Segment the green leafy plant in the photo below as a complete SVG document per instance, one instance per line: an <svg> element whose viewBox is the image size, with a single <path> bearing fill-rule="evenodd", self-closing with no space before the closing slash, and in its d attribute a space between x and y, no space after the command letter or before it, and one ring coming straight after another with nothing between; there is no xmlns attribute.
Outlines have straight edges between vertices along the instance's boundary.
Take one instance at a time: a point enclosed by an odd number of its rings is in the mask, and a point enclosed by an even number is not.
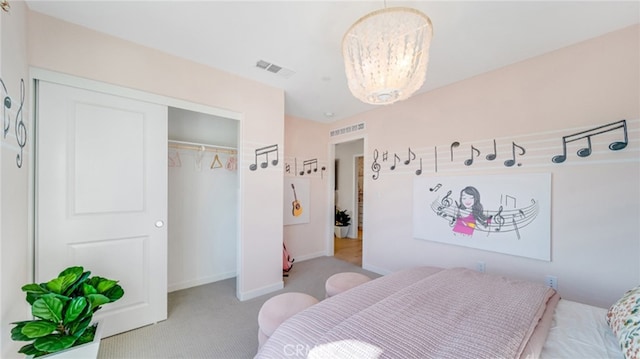
<svg viewBox="0 0 640 359"><path fill-rule="evenodd" d="M346 226L350 225L351 220L350 216L347 212L347 210L339 210L336 206L335 213L335 225L338 226Z"/></svg>
<svg viewBox="0 0 640 359"><path fill-rule="evenodd" d="M59 351L93 341L96 329L96 325L91 325L93 315L102 305L116 301L123 296L124 291L117 281L96 276L90 277L91 273L80 266L73 266L65 269L55 278L46 283L39 284L33 283L22 286L22 291L26 293L26 300L31 306L31 312L36 319L11 323L15 325L11 332L14 341L33 341L24 346L17 352L37 357Z"/></svg>

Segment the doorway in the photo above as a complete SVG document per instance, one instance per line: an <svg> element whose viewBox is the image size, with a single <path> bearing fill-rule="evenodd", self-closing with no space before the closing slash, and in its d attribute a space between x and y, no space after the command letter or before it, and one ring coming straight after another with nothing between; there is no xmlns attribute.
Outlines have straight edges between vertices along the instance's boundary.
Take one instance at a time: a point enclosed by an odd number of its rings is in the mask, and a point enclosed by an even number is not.
<svg viewBox="0 0 640 359"><path fill-rule="evenodd" d="M334 257L346 261L358 266L362 266L362 253L364 234L363 228L364 200L364 167L363 162L364 140L361 138L341 143L334 144L335 169L334 194L334 206L336 210L346 210L351 220L345 235L341 236L334 235Z"/></svg>
<svg viewBox="0 0 640 359"><path fill-rule="evenodd" d="M238 120L169 106L168 111L168 291L171 292L230 278L235 277L237 270L237 239L238 179L237 162Z"/></svg>

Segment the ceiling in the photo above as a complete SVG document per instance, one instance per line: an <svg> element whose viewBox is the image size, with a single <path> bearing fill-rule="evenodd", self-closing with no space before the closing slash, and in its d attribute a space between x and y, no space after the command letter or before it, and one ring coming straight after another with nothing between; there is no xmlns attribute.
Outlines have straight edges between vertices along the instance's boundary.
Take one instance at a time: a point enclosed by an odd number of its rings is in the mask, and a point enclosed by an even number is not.
<svg viewBox="0 0 640 359"><path fill-rule="evenodd" d="M285 111L288 115L323 122L330 122L376 108L353 98L348 89L342 60L341 41L346 30L361 17L385 6L385 1L155 1L94 1L26 0L30 9L124 39L272 86L285 90ZM428 91L640 22L640 1L396 1L388 0L386 7L407 6L421 10L431 18L434 28L427 79L420 92ZM284 76L260 69L255 65L260 59L284 68L290 76Z"/></svg>

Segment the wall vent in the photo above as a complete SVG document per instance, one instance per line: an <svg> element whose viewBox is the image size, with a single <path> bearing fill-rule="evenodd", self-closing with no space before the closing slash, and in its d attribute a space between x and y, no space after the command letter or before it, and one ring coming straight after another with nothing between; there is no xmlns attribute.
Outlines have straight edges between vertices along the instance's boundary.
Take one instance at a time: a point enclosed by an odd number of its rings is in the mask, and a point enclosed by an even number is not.
<svg viewBox="0 0 640 359"><path fill-rule="evenodd" d="M338 129L332 130L330 132L330 137L333 137L346 134L364 130L365 128L365 124L364 122L352 125Z"/></svg>
<svg viewBox="0 0 640 359"><path fill-rule="evenodd" d="M281 77L286 78L288 78L292 76L295 72L289 69L284 68L278 65L262 60L258 60L256 63L256 67L267 71L276 74Z"/></svg>

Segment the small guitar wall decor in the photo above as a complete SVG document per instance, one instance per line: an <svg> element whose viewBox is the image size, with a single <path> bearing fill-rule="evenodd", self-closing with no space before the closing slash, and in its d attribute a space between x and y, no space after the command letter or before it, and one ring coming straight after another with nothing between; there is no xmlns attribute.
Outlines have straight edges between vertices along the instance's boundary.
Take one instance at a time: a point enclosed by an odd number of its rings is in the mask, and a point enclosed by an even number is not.
<svg viewBox="0 0 640 359"><path fill-rule="evenodd" d="M310 215L313 210L310 198L311 184L311 179L307 177L303 178L299 177L293 177L285 176L283 186L283 225L290 225L301 224L310 222Z"/></svg>
<svg viewBox="0 0 640 359"><path fill-rule="evenodd" d="M294 196L294 200L292 203L292 212L293 216L297 217L301 215L303 211L302 207L299 201L298 201L296 193L294 184L292 183L291 182L291 186L293 190Z"/></svg>

